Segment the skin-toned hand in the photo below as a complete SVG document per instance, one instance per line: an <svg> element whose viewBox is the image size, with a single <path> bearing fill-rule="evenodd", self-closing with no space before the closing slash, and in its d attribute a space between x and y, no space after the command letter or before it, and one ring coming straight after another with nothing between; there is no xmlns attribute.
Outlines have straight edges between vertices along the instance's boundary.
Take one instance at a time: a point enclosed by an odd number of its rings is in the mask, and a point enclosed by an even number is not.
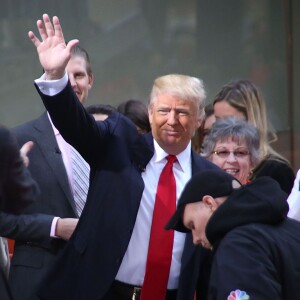
<svg viewBox="0 0 300 300"><path fill-rule="evenodd" d="M22 159L25 166L28 167L29 165L29 161L28 154L31 150L33 148L34 144L32 141L30 141L26 142L21 148L20 151L20 155Z"/></svg>
<svg viewBox="0 0 300 300"><path fill-rule="evenodd" d="M35 34L31 31L28 32L28 36L36 47L39 57L40 62L44 70L45 70L46 80L54 80L62 78L64 75L67 64L71 56L71 51L73 47L79 43L79 41L75 39L70 41L67 46L64 39L62 29L58 17L54 16L52 22L47 14L43 14L43 20L37 20L37 26L41 40L37 38Z"/></svg>
<svg viewBox="0 0 300 300"><path fill-rule="evenodd" d="M61 218L63 219L58 219L56 227L56 236L57 236L64 240L68 241L73 233L77 225L78 221L78 219L72 218Z"/></svg>

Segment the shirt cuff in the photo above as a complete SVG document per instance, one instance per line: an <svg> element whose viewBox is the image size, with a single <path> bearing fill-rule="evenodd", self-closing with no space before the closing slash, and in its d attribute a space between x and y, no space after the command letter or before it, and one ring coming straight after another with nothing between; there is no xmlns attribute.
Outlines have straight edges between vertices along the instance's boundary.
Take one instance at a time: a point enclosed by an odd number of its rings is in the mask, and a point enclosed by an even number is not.
<svg viewBox="0 0 300 300"><path fill-rule="evenodd" d="M56 227L57 223L60 218L58 217L54 217L53 221L52 222L50 234L50 237L54 238L58 238L60 237L56 236Z"/></svg>
<svg viewBox="0 0 300 300"><path fill-rule="evenodd" d="M42 93L48 96L53 96L59 93L64 89L67 84L68 80L68 76L66 71L64 75L61 79L55 80L46 80L45 78L45 74L44 74L39 78L35 80L35 82L39 89Z"/></svg>

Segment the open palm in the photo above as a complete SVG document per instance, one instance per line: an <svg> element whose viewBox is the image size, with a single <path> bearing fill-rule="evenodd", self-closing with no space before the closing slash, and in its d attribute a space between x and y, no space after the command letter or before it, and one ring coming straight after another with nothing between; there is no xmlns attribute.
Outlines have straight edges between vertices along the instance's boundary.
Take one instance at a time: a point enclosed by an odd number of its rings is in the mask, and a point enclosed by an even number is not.
<svg viewBox="0 0 300 300"><path fill-rule="evenodd" d="M43 17L43 21L38 19L37 23L37 27L40 34L41 40L37 38L35 34L31 30L28 34L29 37L35 46L36 46L39 57L40 62L44 70L45 70L46 78L50 80L59 79L64 75L65 69L68 62L71 56L71 49L80 41L76 40L72 40L66 45L63 35L62 29L60 25L58 17L53 17L53 24L52 24L48 15L44 13Z"/></svg>

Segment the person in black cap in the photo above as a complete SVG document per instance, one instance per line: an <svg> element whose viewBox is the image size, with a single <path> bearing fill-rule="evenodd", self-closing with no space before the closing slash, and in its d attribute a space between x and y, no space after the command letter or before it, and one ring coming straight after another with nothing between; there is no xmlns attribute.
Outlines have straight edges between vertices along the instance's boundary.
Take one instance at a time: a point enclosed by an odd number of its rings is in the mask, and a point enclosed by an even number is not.
<svg viewBox="0 0 300 300"><path fill-rule="evenodd" d="M221 300L226 299L252 299L258 300L273 299L286 299L293 300L299 299L300 265L300 238L299 234L300 228L300 223L287 217L288 205L286 200L287 194L282 191L278 183L270 177L261 177L246 185L242 185L232 176L222 171L211 170L202 172L191 178L184 189L178 203L177 210L164 228L183 232L192 232L194 243L212 250L213 254L207 299Z"/></svg>

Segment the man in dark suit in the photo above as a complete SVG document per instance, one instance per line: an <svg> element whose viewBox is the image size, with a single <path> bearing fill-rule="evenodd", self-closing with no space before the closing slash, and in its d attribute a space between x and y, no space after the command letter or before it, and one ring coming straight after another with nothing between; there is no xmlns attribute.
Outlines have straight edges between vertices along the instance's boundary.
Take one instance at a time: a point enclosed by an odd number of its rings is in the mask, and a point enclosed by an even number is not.
<svg viewBox="0 0 300 300"><path fill-rule="evenodd" d="M34 179L38 182L41 192L40 198L33 204L26 208L23 212L24 223L31 219L31 227L20 228L15 243L14 255L12 259L9 280L13 295L16 300L34 300L38 285L57 256L61 252L78 221L78 212L73 198L72 179L73 171L70 156L70 146L64 141L59 132L52 123L46 111L38 118L14 128L20 146L29 141L33 141L34 145L28 155L30 160L29 169ZM71 58L66 68L70 79L71 85L80 102L84 102L93 83L93 76L87 51L80 47L75 47L72 51ZM32 214L40 214L33 220Z"/></svg>
<svg viewBox="0 0 300 300"><path fill-rule="evenodd" d="M0 126L0 235L13 234L23 222L23 221L18 215L22 210L33 202L38 194L38 188L36 184L32 179L20 156L19 149L16 139L10 131L4 127ZM0 299L12 299L5 276L2 269L0 269ZM3 222L4 218L10 221L8 222Z"/></svg>
<svg viewBox="0 0 300 300"><path fill-rule="evenodd" d="M45 72L42 78L36 81L37 88L54 123L68 142L76 148L91 166L91 183L87 201L78 225L66 247L42 285L39 295L42 299L87 300L138 299L144 288L144 278L147 274L146 265L156 190L159 184L158 179L167 161L168 156L176 157L173 168L176 184L176 198L178 198L185 184L192 175L204 169L212 169L217 167L197 155L191 150L191 137L202 121L205 94L201 80L189 76L172 74L156 79L151 93L149 107L149 116L152 132L141 136L132 122L118 113L114 113L102 122L96 122L78 101L68 81L68 76L65 70L72 47L79 42L73 39L66 46L57 16L53 18L54 28L48 16L44 14L43 21L39 20L37 24L43 43L30 31L29 36L37 48L41 64ZM201 257L200 250L193 246L190 234L175 235L173 242L171 263L168 278L163 297L154 299L193 299ZM159 252L165 252L163 247Z"/></svg>

